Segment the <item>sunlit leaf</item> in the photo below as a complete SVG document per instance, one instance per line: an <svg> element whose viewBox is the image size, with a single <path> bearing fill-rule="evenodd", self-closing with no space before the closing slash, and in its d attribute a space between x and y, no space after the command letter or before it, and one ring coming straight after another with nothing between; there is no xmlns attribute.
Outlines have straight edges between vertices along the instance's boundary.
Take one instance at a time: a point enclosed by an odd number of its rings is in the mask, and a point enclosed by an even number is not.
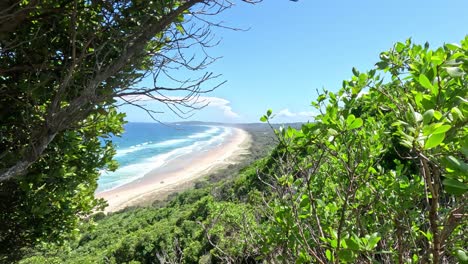
<svg viewBox="0 0 468 264"><path fill-rule="evenodd" d="M457 50L461 48L460 45L459 45L455 43L449 43L444 45L446 46L446 47L451 50Z"/></svg>
<svg viewBox="0 0 468 264"><path fill-rule="evenodd" d="M456 255L457 259L461 262L460 263L464 264L468 263L468 256L466 252L467 251L461 250L463 249L459 249L457 250L456 251Z"/></svg>
<svg viewBox="0 0 468 264"><path fill-rule="evenodd" d="M272 111L273 110L269 109L267 111L267 116L270 117L272 113Z"/></svg>
<svg viewBox="0 0 468 264"><path fill-rule="evenodd" d="M437 134L444 133L451 129L451 126L449 125L443 125L435 129L432 133L433 134Z"/></svg>
<svg viewBox="0 0 468 264"><path fill-rule="evenodd" d="M452 77L462 77L465 73L461 68L457 67L447 67L446 69L448 74Z"/></svg>
<svg viewBox="0 0 468 264"><path fill-rule="evenodd" d="M422 73L419 77L419 82L423 87L428 89L433 90L434 87L433 86L429 79L423 74Z"/></svg>
<svg viewBox="0 0 468 264"><path fill-rule="evenodd" d="M430 149L436 147L442 143L445 138L445 133L440 133L438 134L434 134L430 135L425 144L424 148L426 149Z"/></svg>
<svg viewBox="0 0 468 264"><path fill-rule="evenodd" d="M363 124L363 120L360 118L356 118L352 120L348 125L348 129L350 130L358 128L362 126Z"/></svg>

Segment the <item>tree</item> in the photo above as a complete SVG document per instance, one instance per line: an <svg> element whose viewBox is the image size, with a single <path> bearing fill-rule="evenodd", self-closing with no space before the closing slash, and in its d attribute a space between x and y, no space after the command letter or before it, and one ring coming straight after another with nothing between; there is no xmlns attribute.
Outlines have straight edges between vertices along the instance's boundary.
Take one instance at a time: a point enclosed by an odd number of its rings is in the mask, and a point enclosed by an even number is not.
<svg viewBox="0 0 468 264"><path fill-rule="evenodd" d="M261 239L264 251L273 259L282 258L288 262L311 263L373 262L386 263L454 263L458 257L460 262L466 261L466 223L468 159L468 147L467 60L468 36L460 44L448 44L431 51L428 44L423 46L412 44L410 40L396 44L391 50L382 53L375 69L362 73L353 68L353 78L343 81L343 87L336 93L324 91L313 104L320 112L313 123L304 124L300 130L290 128L277 131L281 145L273 152L274 165L260 175L264 181L268 181L274 194L267 204L270 219L265 237ZM268 121L273 115L269 110L262 120Z"/></svg>
<svg viewBox="0 0 468 264"><path fill-rule="evenodd" d="M2 16L2 24L9 25L0 32L1 40L2 105L9 108L2 111L3 116L11 121L4 122L6 139L10 135L14 135L14 140L5 140L0 177L2 181L24 174L27 170L40 156L57 134L71 127L96 111L104 112L108 106L113 104L116 97L124 98L130 95L145 95L169 105L177 104L190 107L190 103L198 94L209 91L201 89L200 84L213 77L210 73L192 82L186 79L180 87L173 88L159 86L157 82L153 88L135 88L138 81L150 74L158 75L167 73L170 67L175 65L193 70L203 69L207 62L207 58L198 63L184 57L183 49L196 44L202 47L208 46L209 29L196 27L192 20L207 12L205 6L223 8L215 1L211 1L200 10L191 12L191 19L184 20L191 7L203 1L198 0L186 1L155 1L150 4L143 1L76 1L13 2L9 8L4 9ZM181 99L174 99L160 94L165 91L182 91L189 92Z"/></svg>
<svg viewBox="0 0 468 264"><path fill-rule="evenodd" d="M101 203L94 198L99 168L116 168L111 156L114 152L112 144L107 137L111 134L118 134L122 131L123 115L116 112L115 106L121 101L138 106L134 100L146 96L164 104L182 117L201 106L196 102L199 95L213 90L217 85L206 88L201 87L203 83L216 77L211 73L207 73L198 78L179 79L172 75L174 71L182 68L191 71L202 70L215 59L206 55L200 58L191 55L185 51L194 47L199 51L203 51L212 44L210 27L220 25L206 20L206 16L216 14L233 5L226 1L176 0L163 1L117 0L110 1L92 0L27 1L10 0L0 3L0 207L2 211L0 218L0 243L8 245L2 249L14 252L11 248L32 243L44 238L61 240L77 227L79 219L87 215ZM154 87L141 87L137 85L140 79L154 77ZM146 109L152 116L154 110Z"/></svg>

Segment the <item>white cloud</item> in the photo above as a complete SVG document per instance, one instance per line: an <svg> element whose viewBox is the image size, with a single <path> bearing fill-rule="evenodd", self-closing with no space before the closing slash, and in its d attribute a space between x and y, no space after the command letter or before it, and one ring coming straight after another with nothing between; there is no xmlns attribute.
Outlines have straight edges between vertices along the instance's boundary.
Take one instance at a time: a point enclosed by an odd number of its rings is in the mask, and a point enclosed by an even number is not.
<svg viewBox="0 0 468 264"><path fill-rule="evenodd" d="M239 118L240 116L239 114L233 111L229 101L223 98L215 97L199 97L198 103L207 104L209 105L206 107L212 107L217 108L222 111L225 116L231 118Z"/></svg>
<svg viewBox="0 0 468 264"><path fill-rule="evenodd" d="M168 96L164 97L160 96L156 96L156 100L160 99L163 100L181 100L190 105L197 107L205 106L207 108L214 108L214 110L222 112L224 116L231 119L241 117L238 113L234 112L231 106L231 102L223 98L217 97L213 97L201 96L197 97L195 96L191 97L173 96ZM155 101L155 99L144 95L139 95L133 96L125 96L124 99L134 103L139 102L148 102Z"/></svg>
<svg viewBox="0 0 468 264"><path fill-rule="evenodd" d="M286 108L276 113L276 117L280 117L297 118L311 118L315 116L316 114L316 113L308 111L296 112L292 112L288 109Z"/></svg>

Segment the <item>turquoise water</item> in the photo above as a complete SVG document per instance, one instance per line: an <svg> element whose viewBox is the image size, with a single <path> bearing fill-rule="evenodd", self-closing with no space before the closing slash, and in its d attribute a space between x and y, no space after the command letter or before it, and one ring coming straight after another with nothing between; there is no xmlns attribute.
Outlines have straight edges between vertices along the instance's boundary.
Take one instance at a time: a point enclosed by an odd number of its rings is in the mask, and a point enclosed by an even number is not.
<svg viewBox="0 0 468 264"><path fill-rule="evenodd" d="M165 125L154 123L129 123L125 125L125 133L120 137L113 138L113 142L116 144L117 150L115 158L118 162L120 166L115 172L106 171L102 171L98 183L98 192L109 190L118 187L136 180L153 170L161 168L170 161L174 160L183 156L189 155L193 156L210 149L221 144L228 135L232 133L231 129L223 126L185 125Z"/></svg>

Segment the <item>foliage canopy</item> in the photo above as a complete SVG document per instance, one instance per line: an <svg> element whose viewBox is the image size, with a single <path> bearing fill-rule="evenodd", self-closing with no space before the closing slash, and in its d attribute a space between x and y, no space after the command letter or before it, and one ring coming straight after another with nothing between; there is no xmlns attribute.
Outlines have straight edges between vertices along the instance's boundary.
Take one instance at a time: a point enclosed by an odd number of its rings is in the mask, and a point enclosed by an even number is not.
<svg viewBox="0 0 468 264"><path fill-rule="evenodd" d="M423 46L412 44L410 40L397 44L389 51L381 53L377 68L366 72L353 69L353 77L343 82L343 88L336 93L324 91L313 104L320 113L313 123L303 125L302 130L284 129L278 132L281 142L277 150L276 169L272 172L275 194L270 204L272 209L271 226L266 234L264 250L273 256L301 262L356 262L374 261L387 263L422 262L445 263L453 261L452 257L457 251L464 252L467 240L463 235L466 231L466 195L468 188L468 135L467 131L468 111L467 90L468 54L468 37L459 44L449 44L432 51L427 44ZM268 120L272 114L268 112L262 119ZM274 253L281 252L281 257Z"/></svg>
<svg viewBox="0 0 468 264"><path fill-rule="evenodd" d="M207 263L245 262L326 263L467 263L466 213L468 140L467 135L467 103L468 37L460 44L447 44L435 50L408 42L396 44L391 50L382 53L375 69L363 73L354 68L352 78L343 82L343 87L336 93L325 91L312 104L320 113L314 122L302 125L301 129L283 128L276 131L280 143L267 158L261 160L244 170L233 180L184 193L164 207L132 210L98 220L97 232L86 230L79 241L71 242L69 252L57 253L54 247L23 261L29 263L74 261L76 256L95 262L115 261ZM268 122L275 114L269 110L261 119ZM119 241L112 245L105 241Z"/></svg>
<svg viewBox="0 0 468 264"><path fill-rule="evenodd" d="M0 251L16 251L12 249L34 243L46 238L50 241L59 241L75 232L80 220L103 204L94 198L98 169L115 169L116 165L112 160L114 150L108 136L121 134L124 115L116 112L116 106L122 102L136 105L135 100L142 97L150 98L164 104L180 116L187 116L191 111L200 107L196 100L200 94L210 91L216 87L202 88L202 83L215 77L211 72L194 79L179 79L171 75L171 69L202 70L215 59L208 57L193 58L185 51L194 45L203 50L211 44L210 26L215 25L203 19L205 15L215 14L229 7L231 3L213 0L207 1L195 0L183 1L173 0L141 1L137 0L89 1L82 0L34 1L9 0L0 2L0 211ZM136 84L142 79L153 77L154 87L141 87ZM151 110L146 109L150 115L155 113Z"/></svg>

